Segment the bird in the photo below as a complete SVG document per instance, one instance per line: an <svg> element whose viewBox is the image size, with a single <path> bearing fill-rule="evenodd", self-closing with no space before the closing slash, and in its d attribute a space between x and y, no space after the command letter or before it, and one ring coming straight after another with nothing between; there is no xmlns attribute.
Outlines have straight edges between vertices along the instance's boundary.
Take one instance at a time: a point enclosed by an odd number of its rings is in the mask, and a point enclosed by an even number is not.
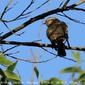
<svg viewBox="0 0 85 85"><path fill-rule="evenodd" d="M52 49L53 47L57 52L58 56L62 57L66 56L65 45L65 41L69 40L68 39L68 32L67 28L68 28L67 24L64 22L59 20L58 18L54 17L50 17L47 19L46 20L44 24L48 27L47 28L46 34L52 45ZM56 46L58 47L55 47Z"/></svg>

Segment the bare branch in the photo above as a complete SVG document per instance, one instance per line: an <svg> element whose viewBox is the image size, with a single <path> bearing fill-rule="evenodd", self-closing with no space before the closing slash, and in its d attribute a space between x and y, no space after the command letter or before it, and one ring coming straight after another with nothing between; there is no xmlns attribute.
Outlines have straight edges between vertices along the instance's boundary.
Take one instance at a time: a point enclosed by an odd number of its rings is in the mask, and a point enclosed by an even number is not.
<svg viewBox="0 0 85 85"><path fill-rule="evenodd" d="M15 34L12 30L13 29L10 29L6 23L7 22L2 21L4 25L5 25L7 29L15 35L17 36L21 36L24 32L23 32L19 34Z"/></svg>
<svg viewBox="0 0 85 85"><path fill-rule="evenodd" d="M42 47L41 46L42 49L51 54L57 57L53 57L56 58L59 56L55 54L54 53L49 51L46 49ZM75 62L77 61L74 60L69 58L63 57L59 57L65 59ZM53 59L52 57L51 59Z"/></svg>
<svg viewBox="0 0 85 85"><path fill-rule="evenodd" d="M58 57L58 55L57 55L53 53L52 53L55 57L47 59L47 60L38 61L34 61L27 59L23 59L16 57L13 56L9 54L5 54L5 56L7 56L21 61L32 63L44 63L52 60ZM74 62L77 62L75 60L64 57L60 57ZM48 52L45 48L44 50ZM51 53L51 52L50 51L50 53Z"/></svg>
<svg viewBox="0 0 85 85"><path fill-rule="evenodd" d="M11 50L19 46L14 46L12 47L7 49L2 53L6 53L6 52Z"/></svg>
<svg viewBox="0 0 85 85"><path fill-rule="evenodd" d="M4 15L5 14L7 9L12 2L13 1L9 1L7 5L5 6L4 10L1 15L0 19L2 19Z"/></svg>
<svg viewBox="0 0 85 85"><path fill-rule="evenodd" d="M20 51L16 51L18 52L8 53L3 55L7 55L11 56L11 55L20 53Z"/></svg>
<svg viewBox="0 0 85 85"><path fill-rule="evenodd" d="M46 59L48 60L36 61L32 61L27 59L23 59L12 56L8 55L5 55L12 58L18 60L31 63L45 63L54 59L58 57L56 56L52 58ZM60 57L74 62L77 62L75 60L64 57Z"/></svg>
<svg viewBox="0 0 85 85"><path fill-rule="evenodd" d="M35 9L27 13L23 14L23 15L27 15L35 11L40 8L44 5L50 1L51 0L48 0L46 1L39 6Z"/></svg>
<svg viewBox="0 0 85 85"><path fill-rule="evenodd" d="M31 0L30 4L20 13L17 17L11 20L7 21L7 22L11 22L16 20L22 16L23 16L24 12L26 12L31 6L34 2L34 0Z"/></svg>
<svg viewBox="0 0 85 85"><path fill-rule="evenodd" d="M71 0L66 0L66 1L63 6L63 8L67 6L67 5L70 1Z"/></svg>
<svg viewBox="0 0 85 85"><path fill-rule="evenodd" d="M30 17L28 16L30 15L26 16L21 17L21 15L19 18L15 19L18 20L24 19ZM5 21L7 22L10 22L15 21L13 20L9 21Z"/></svg>
<svg viewBox="0 0 85 85"><path fill-rule="evenodd" d="M32 61L27 59L23 59L12 56L7 55L7 56L12 58L18 60L31 63L43 63L47 62L56 58L56 57L51 58L46 60L38 61L39 62L35 61Z"/></svg>
<svg viewBox="0 0 85 85"><path fill-rule="evenodd" d="M76 7L72 10L81 11L85 12L85 9L81 8L78 8Z"/></svg>
<svg viewBox="0 0 85 85"><path fill-rule="evenodd" d="M0 41L0 44L4 44L13 45L23 46L27 46L40 47L48 47L52 48L53 47L52 44L44 44L32 42L21 42L9 41ZM81 51L85 51L85 47L71 47L65 46L65 49L70 50L76 50ZM54 47L54 48L58 46L57 45L55 46Z"/></svg>
<svg viewBox="0 0 85 85"><path fill-rule="evenodd" d="M14 6L16 6L18 2L16 1L12 6L6 9L5 13L6 13L11 10Z"/></svg>
<svg viewBox="0 0 85 85"><path fill-rule="evenodd" d="M56 14L64 17L65 17L74 22L82 24L85 24L85 23L78 20L74 19L70 17L64 13L62 11L63 15L58 13Z"/></svg>

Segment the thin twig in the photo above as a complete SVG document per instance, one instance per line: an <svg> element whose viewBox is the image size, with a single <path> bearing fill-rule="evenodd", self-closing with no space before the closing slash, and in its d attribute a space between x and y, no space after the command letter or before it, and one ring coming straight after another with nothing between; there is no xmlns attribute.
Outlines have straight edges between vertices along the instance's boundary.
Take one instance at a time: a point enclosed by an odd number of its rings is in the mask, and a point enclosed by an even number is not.
<svg viewBox="0 0 85 85"><path fill-rule="evenodd" d="M56 14L64 17L65 17L74 22L82 24L85 24L85 23L78 20L72 18L68 16L64 13L63 14L63 15L58 13Z"/></svg>
<svg viewBox="0 0 85 85"><path fill-rule="evenodd" d="M68 16L64 13L62 12L66 18L67 18L73 21L78 23L85 24L85 23L78 20L73 19Z"/></svg>
<svg viewBox="0 0 85 85"><path fill-rule="evenodd" d="M4 10L1 15L0 19L2 19L4 15L5 14L7 9L11 3L11 2L10 0L6 6L5 6Z"/></svg>
<svg viewBox="0 0 85 85"><path fill-rule="evenodd" d="M6 52L11 50L17 47L20 47L18 46L14 46L12 47L7 49L2 53L6 53Z"/></svg>
<svg viewBox="0 0 85 85"><path fill-rule="evenodd" d="M6 23L7 22L2 21L4 25L5 25L7 29L15 35L17 36L21 36L24 32L23 32L19 34L15 34L12 30L13 29L10 29Z"/></svg>
<svg viewBox="0 0 85 85"><path fill-rule="evenodd" d="M52 60L56 58L58 56L56 56L52 58L46 59L48 60L38 61L32 61L27 59L23 59L12 56L8 55L5 56L7 56L15 59L18 60L31 63L44 63ZM75 60L64 57L60 57L74 62L77 62Z"/></svg>
<svg viewBox="0 0 85 85"><path fill-rule="evenodd" d="M40 39L38 40L34 40L31 42L34 42L43 41Z"/></svg>
<svg viewBox="0 0 85 85"><path fill-rule="evenodd" d="M63 5L64 1L64 0L60 3L59 8Z"/></svg>
<svg viewBox="0 0 85 85"><path fill-rule="evenodd" d="M27 59L23 59L12 56L7 55L7 56L12 58L18 60L31 63L43 63L47 62L56 58L56 57L45 60L36 62L37 61L32 61Z"/></svg>
<svg viewBox="0 0 85 85"><path fill-rule="evenodd" d="M60 56L57 55L55 54L42 47L42 49L51 54L56 56L56 58ZM59 57L61 58L63 58L71 61L76 62L75 60L69 58L63 57ZM53 59L53 58L52 57L52 59Z"/></svg>
<svg viewBox="0 0 85 85"><path fill-rule="evenodd" d="M50 1L51 0L48 0L46 1L39 6L35 9L27 13L23 14L23 15L27 15L35 11L40 8L44 5Z"/></svg>
<svg viewBox="0 0 85 85"><path fill-rule="evenodd" d="M11 53L3 54L6 55L11 56L11 55L20 53L20 51L16 51L18 52Z"/></svg>
<svg viewBox="0 0 85 85"><path fill-rule="evenodd" d="M20 13L17 17L13 19L8 21L9 22L15 21L16 20L22 16L23 16L23 13L27 11L31 6L34 2L34 0L31 0L30 4Z"/></svg>
<svg viewBox="0 0 85 85"><path fill-rule="evenodd" d="M67 6L67 5L70 1L71 0L66 0L66 1L63 6L63 8Z"/></svg>
<svg viewBox="0 0 85 85"><path fill-rule="evenodd" d="M6 9L5 13L6 13L12 9L13 7L17 5L18 1L16 1L11 7Z"/></svg>
<svg viewBox="0 0 85 85"><path fill-rule="evenodd" d="M76 8L72 9L72 10L81 11L85 12L85 9L81 8L74 7Z"/></svg>
<svg viewBox="0 0 85 85"><path fill-rule="evenodd" d="M20 17L15 20L21 20L29 17L29 14L28 16ZM15 21L13 20L9 22ZM8 22L10 21L5 21Z"/></svg>

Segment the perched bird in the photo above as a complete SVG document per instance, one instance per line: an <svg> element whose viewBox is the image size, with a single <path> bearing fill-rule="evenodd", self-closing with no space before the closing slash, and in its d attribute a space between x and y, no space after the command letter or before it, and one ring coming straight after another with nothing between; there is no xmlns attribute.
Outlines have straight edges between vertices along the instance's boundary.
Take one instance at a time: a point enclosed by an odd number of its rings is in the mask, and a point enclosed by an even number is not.
<svg viewBox="0 0 85 85"><path fill-rule="evenodd" d="M53 47L57 52L58 50L58 56L62 57L65 56L66 56L65 45L64 43L68 37L68 33L67 29L68 27L65 22L63 22L58 19L54 17L55 18L52 17L50 18L48 18L45 22L46 26L48 27L46 33L48 38L51 42ZM58 45L57 46L57 47L54 46Z"/></svg>

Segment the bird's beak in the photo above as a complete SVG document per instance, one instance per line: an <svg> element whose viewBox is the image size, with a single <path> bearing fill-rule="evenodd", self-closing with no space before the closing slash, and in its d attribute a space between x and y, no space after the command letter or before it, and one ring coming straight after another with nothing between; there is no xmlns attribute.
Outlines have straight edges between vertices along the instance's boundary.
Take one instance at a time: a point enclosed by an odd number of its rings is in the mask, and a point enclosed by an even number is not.
<svg viewBox="0 0 85 85"><path fill-rule="evenodd" d="M46 24L46 22L43 22L43 24Z"/></svg>
<svg viewBox="0 0 85 85"><path fill-rule="evenodd" d="M45 23L46 22L42 23L45 24Z"/></svg>

